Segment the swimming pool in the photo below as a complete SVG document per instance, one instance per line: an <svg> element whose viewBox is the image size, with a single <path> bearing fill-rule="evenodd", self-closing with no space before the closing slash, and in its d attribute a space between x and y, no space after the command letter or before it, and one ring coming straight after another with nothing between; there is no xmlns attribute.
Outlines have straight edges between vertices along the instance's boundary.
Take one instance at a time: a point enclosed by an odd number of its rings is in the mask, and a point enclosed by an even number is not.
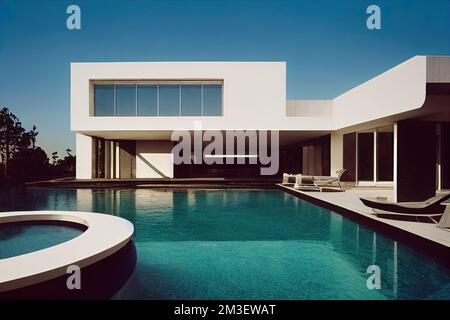
<svg viewBox="0 0 450 320"><path fill-rule="evenodd" d="M144 189L130 190L96 189L30 189L20 197L21 205L33 209L95 211L122 216L135 224L134 240L137 253L137 264L134 272L125 285L115 294L114 299L450 299L450 270L426 256L412 249L357 224L337 214L309 203L278 190L208 190L160 191ZM368 290L366 283L368 276L366 270L369 265L379 265L381 272L381 290Z"/></svg>
<svg viewBox="0 0 450 320"><path fill-rule="evenodd" d="M72 239L82 234L83 230L81 229L62 225L40 224L26 224L8 223L4 225L0 225L0 259L3 259L47 248L64 242Z"/></svg>

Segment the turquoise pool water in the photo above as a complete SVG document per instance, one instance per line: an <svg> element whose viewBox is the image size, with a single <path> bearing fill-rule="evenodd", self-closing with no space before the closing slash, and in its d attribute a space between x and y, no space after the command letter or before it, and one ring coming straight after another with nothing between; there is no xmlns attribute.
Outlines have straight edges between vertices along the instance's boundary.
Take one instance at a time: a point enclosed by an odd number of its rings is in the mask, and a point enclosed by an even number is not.
<svg viewBox="0 0 450 320"><path fill-rule="evenodd" d="M77 189L34 189L15 196L22 206L38 209L95 211L121 216L134 223L137 258L136 269L126 284L115 294L114 299L450 299L450 270L419 252L361 226L337 214L304 201L278 190L223 190L211 191L197 190L181 191ZM377 264L381 271L381 290L368 290L366 282L369 276L366 272L367 266Z"/></svg>
<svg viewBox="0 0 450 320"><path fill-rule="evenodd" d="M80 235L84 231L74 228L57 225L12 225L8 224L5 226L0 225L0 259L3 259L43 249L59 244L72 239Z"/></svg>

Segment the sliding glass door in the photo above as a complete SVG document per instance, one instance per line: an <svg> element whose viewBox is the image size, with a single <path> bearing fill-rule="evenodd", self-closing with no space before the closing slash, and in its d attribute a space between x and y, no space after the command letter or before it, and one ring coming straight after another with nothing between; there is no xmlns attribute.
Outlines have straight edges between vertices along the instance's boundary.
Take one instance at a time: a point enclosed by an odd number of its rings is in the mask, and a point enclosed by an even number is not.
<svg viewBox="0 0 450 320"><path fill-rule="evenodd" d="M394 152L394 140L393 127L385 127L377 129L376 135L377 133L377 138L376 142L377 146L376 150L377 152L377 181L393 181L393 174Z"/></svg>
<svg viewBox="0 0 450 320"><path fill-rule="evenodd" d="M357 133L357 180L359 185L374 185L386 182L393 182L394 144L393 126L388 126L371 130L363 131Z"/></svg>
<svg viewBox="0 0 450 320"><path fill-rule="evenodd" d="M375 132L359 132L357 138L357 155L358 159L357 172L357 176L359 181L374 181L374 156L375 150L374 146Z"/></svg>

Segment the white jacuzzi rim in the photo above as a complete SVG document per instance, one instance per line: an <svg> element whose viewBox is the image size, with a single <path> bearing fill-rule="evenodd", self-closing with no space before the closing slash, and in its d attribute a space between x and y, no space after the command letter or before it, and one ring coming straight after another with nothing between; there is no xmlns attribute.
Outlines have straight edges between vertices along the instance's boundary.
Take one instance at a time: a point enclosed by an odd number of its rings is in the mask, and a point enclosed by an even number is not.
<svg viewBox="0 0 450 320"><path fill-rule="evenodd" d="M68 266L76 265L82 268L100 261L121 249L129 242L134 232L134 225L127 220L116 216L99 213L75 211L59 211L46 210L42 211L24 211L0 212L0 224L7 223L40 221L57 222L68 222L82 225L88 228L82 234L72 239L44 249L0 260L0 292L13 290L47 281L65 275Z"/></svg>

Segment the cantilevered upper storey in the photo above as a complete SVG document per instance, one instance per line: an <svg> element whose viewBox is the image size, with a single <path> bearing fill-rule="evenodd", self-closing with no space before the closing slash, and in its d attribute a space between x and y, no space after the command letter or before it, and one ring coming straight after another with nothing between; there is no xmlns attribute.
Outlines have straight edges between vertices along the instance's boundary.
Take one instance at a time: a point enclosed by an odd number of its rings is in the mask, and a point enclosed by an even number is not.
<svg viewBox="0 0 450 320"><path fill-rule="evenodd" d="M113 130L154 131L184 129L194 129L194 120L202 120L203 129L219 130L236 129L267 129L282 127L286 120L285 113L286 93L285 82L286 63L282 62L146 62L142 63L71 63L71 103L72 131L109 131Z"/></svg>
<svg viewBox="0 0 450 320"><path fill-rule="evenodd" d="M201 120L202 130L234 130L243 129L293 131L333 131L390 117L399 121L405 113L419 110L425 104L427 84L449 82L450 57L436 57L416 56L331 100L304 100L286 101L286 62L142 62L120 63L71 63L71 129L81 133L101 135L108 132L128 132L127 138L137 138L145 132L165 132L179 129L192 130L199 129L197 120Z"/></svg>

